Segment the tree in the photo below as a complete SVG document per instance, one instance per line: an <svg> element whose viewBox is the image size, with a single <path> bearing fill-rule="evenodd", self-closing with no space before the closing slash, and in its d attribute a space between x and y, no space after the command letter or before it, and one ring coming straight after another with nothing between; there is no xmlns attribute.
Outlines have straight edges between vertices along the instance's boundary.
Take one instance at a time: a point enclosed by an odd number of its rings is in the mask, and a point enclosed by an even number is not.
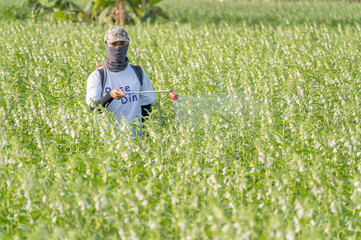
<svg viewBox="0 0 361 240"><path fill-rule="evenodd" d="M69 20L81 20L86 17L85 16L83 10L77 5L71 1L69 0L28 0L24 3L31 9L33 15L38 16L44 16L48 15L52 13L54 14L55 19L60 20L68 19Z"/></svg>
<svg viewBox="0 0 361 240"><path fill-rule="evenodd" d="M139 21L149 21L154 22L157 16L159 16L168 19L167 14L159 7L154 5L162 0L90 0L85 9L81 9L78 5L74 4L71 0L26 0L27 7L31 9L33 16L46 16L53 15L56 20L72 20L77 21L88 20L100 24L110 22L120 25L125 25L128 23Z"/></svg>
<svg viewBox="0 0 361 240"><path fill-rule="evenodd" d="M145 21L149 20L153 23L158 15L168 20L167 14L159 7L155 5L162 0L91 0L88 5L85 11L91 14L91 19L98 23L101 23L109 21L113 22L116 24L126 25L127 23L137 21Z"/></svg>

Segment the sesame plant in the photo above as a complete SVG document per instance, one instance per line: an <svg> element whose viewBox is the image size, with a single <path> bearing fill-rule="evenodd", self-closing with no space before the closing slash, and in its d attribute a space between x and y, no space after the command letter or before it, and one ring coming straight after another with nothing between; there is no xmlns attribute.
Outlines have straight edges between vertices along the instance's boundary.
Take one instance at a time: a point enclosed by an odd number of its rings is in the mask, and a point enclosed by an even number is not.
<svg viewBox="0 0 361 240"><path fill-rule="evenodd" d="M161 5L173 20L154 24L138 24L127 27L131 40L129 48L130 63L140 64L148 73L155 89L174 89L181 97L176 103L160 92L150 117L144 126L144 134L141 138L130 135L131 124L124 122L116 127L110 112L101 117L97 112L90 112L85 102L86 77L107 57L102 40L107 26L91 26L81 23L1 20L0 30L0 239L333 239L359 239L361 228L361 152L360 103L361 83L359 5L342 2L280 2L216 1L201 1L199 9L190 1L183 1L183 9L176 0ZM188 10L198 15L210 18L199 21L185 17ZM228 13L214 23L220 5ZM267 11L275 11L279 14L270 20ZM307 9L320 14L309 17ZM290 12L292 4L299 7ZM172 11L172 4L178 8Z"/></svg>

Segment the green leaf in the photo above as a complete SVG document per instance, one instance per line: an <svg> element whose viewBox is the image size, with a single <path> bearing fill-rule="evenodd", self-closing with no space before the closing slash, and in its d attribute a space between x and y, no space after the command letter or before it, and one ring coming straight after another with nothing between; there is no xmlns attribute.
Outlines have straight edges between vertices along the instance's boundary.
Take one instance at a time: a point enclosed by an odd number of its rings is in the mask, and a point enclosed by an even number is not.
<svg viewBox="0 0 361 240"><path fill-rule="evenodd" d="M93 1L89 1L85 7L84 10L84 12L89 13L91 12L93 5Z"/></svg>
<svg viewBox="0 0 361 240"><path fill-rule="evenodd" d="M138 5L136 6L141 5L142 1L143 0L130 0L129 3L134 5Z"/></svg>
<svg viewBox="0 0 361 240"><path fill-rule="evenodd" d="M156 15L154 13L150 12L151 13L147 13L142 19L143 22L149 21L148 20L152 23L155 21L156 17Z"/></svg>
<svg viewBox="0 0 361 240"><path fill-rule="evenodd" d="M48 7L52 7L58 2L55 0L38 0L38 2L42 4L44 6Z"/></svg>
<svg viewBox="0 0 361 240"><path fill-rule="evenodd" d="M96 0L95 2L95 6L97 6L99 8L104 8L110 6L115 6L115 0L114 2L105 0Z"/></svg>
<svg viewBox="0 0 361 240"><path fill-rule="evenodd" d="M63 11L58 11L54 12L55 19L58 20L62 20L66 19L66 13Z"/></svg>
<svg viewBox="0 0 361 240"><path fill-rule="evenodd" d="M151 2L151 5L161 2L163 0L151 0L150 4Z"/></svg>
<svg viewBox="0 0 361 240"><path fill-rule="evenodd" d="M98 17L99 24L100 23L105 23L107 20L108 15L112 12L110 11L114 8L111 6L109 6L102 11L100 13Z"/></svg>
<svg viewBox="0 0 361 240"><path fill-rule="evenodd" d="M160 16L166 19L169 19L168 15L162 10L163 9L157 6L152 6L151 11L153 13L156 15Z"/></svg>

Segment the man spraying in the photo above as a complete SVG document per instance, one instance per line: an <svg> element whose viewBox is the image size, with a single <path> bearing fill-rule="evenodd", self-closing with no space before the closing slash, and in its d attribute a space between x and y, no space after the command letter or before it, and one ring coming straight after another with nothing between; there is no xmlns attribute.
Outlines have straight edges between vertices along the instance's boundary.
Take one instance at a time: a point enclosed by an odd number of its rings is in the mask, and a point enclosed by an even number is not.
<svg viewBox="0 0 361 240"><path fill-rule="evenodd" d="M153 90L151 82L148 76L144 70L138 66L130 65L127 56L127 52L130 40L127 31L120 27L111 27L106 33L104 39L108 57L104 67L98 69L89 75L87 82L86 101L92 111L99 105L105 107L108 111L112 112L115 118L120 121L123 117L127 121L133 122L138 118L140 122L145 120L152 108L152 103L156 100L155 93L149 93L127 94L136 92Z"/></svg>

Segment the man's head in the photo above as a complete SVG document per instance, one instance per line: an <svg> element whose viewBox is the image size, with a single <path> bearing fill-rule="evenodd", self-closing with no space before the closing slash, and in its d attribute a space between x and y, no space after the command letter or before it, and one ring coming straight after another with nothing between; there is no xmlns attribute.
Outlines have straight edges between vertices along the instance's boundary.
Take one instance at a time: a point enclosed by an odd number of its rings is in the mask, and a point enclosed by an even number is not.
<svg viewBox="0 0 361 240"><path fill-rule="evenodd" d="M128 44L130 40L127 31L123 28L115 26L116 27L110 27L108 31L105 34L104 40L107 45L111 47L120 47L124 46Z"/></svg>

